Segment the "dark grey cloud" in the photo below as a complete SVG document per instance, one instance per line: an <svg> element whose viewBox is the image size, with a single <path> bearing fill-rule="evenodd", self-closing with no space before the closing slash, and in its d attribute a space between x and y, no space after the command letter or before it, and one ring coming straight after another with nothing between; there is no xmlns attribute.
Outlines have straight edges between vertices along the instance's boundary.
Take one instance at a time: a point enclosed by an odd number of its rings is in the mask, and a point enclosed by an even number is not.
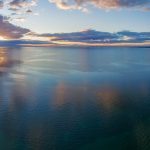
<svg viewBox="0 0 150 150"><path fill-rule="evenodd" d="M79 32L66 33L62 33L48 34L50 33L44 34L39 34L31 32L29 31L31 30L21 28L13 25L8 22L3 22L2 30L1 28L0 30L1 36L6 38L9 39L19 39L17 40L13 40L5 42L4 41L0 42L0 46L2 43L5 45L9 46L13 45L32 46L68 46L66 45L72 46L76 45L77 46L91 46L118 45L116 46L123 45L129 45L129 44L133 46L136 45L143 46L147 45L150 46L150 32L137 32L123 31L114 33L95 31L97 30L91 30L91 29ZM29 38L27 39L22 37L27 34ZM0 18L0 25L1 23L1 16Z"/></svg>
<svg viewBox="0 0 150 150"><path fill-rule="evenodd" d="M74 42L92 43L113 43L130 42L143 42L150 41L150 32L136 32L124 31L115 33L103 32L92 30L85 30L85 31L69 33L67 33L45 34L39 35L37 36L48 37L52 40L51 41L55 42L59 41Z"/></svg>
<svg viewBox="0 0 150 150"><path fill-rule="evenodd" d="M28 13L32 13L32 11L33 10L29 9L25 12Z"/></svg>
<svg viewBox="0 0 150 150"><path fill-rule="evenodd" d="M18 26L16 26L12 24L8 21L10 19L6 17L3 17L1 14L0 16L0 36L6 39L17 39L21 38L26 34L30 32L30 30L28 29L22 28Z"/></svg>
<svg viewBox="0 0 150 150"><path fill-rule="evenodd" d="M51 45L54 43L44 41L32 40L13 40L1 41L0 39L0 46L10 47L17 46L22 46L35 45L35 46L38 45L43 45L50 44L48 45L52 44Z"/></svg>
<svg viewBox="0 0 150 150"><path fill-rule="evenodd" d="M134 42L141 42L150 41L150 32L135 32L125 31L121 31L123 32L118 32L117 35L121 38L119 39L123 39L123 38L127 40L127 41Z"/></svg>

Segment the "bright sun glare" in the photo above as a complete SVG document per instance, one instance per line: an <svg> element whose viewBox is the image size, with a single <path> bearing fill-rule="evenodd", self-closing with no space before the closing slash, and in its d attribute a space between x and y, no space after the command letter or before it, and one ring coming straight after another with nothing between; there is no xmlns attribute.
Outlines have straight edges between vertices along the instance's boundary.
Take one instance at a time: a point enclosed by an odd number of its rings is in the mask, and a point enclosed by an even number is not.
<svg viewBox="0 0 150 150"><path fill-rule="evenodd" d="M7 40L5 39L1 36L0 35L0 40Z"/></svg>

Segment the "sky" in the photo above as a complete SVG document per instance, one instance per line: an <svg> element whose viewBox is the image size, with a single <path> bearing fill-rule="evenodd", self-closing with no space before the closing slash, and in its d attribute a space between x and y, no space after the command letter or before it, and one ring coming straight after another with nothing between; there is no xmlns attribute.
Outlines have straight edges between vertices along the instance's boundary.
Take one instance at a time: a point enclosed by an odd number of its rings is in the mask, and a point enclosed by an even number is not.
<svg viewBox="0 0 150 150"><path fill-rule="evenodd" d="M86 45L87 43L90 45L96 45L120 43L145 43L149 43L150 39L150 0L84 0L0 0L0 40L25 40L40 41L44 41L43 45L44 44L53 44Z"/></svg>

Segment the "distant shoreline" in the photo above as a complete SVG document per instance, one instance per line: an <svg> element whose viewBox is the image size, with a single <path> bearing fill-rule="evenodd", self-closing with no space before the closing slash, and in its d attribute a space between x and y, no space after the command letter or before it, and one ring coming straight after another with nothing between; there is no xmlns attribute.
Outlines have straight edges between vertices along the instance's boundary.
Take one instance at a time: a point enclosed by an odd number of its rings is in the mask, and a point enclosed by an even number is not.
<svg viewBox="0 0 150 150"><path fill-rule="evenodd" d="M10 47L8 48L13 47L47 47L52 48L50 47L62 48L60 47L65 48L65 47L67 48L71 47L69 48L91 48L106 47L116 47L120 48L118 47L125 48L150 48L150 45L145 46L141 45L142 46L132 45L109 45L105 46L103 45L99 46L101 45L97 46L89 46L83 45L85 46L81 45L52 45L54 44L49 45L45 44L47 45L43 44L20 44L16 45L0 45L0 48L3 48Z"/></svg>

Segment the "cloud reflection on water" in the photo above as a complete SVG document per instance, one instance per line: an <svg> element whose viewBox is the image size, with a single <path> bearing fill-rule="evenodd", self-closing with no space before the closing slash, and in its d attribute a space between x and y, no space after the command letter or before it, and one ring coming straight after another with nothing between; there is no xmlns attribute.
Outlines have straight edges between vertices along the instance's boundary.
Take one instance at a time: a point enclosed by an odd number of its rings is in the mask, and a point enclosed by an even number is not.
<svg viewBox="0 0 150 150"><path fill-rule="evenodd" d="M28 149L41 149L45 150L46 148L60 150L58 149L63 149L67 150L72 149L78 149L83 148L87 149L86 146L97 148L102 148L105 150L111 149L108 144L115 144L118 149L116 150L124 150L128 148L146 147L150 148L148 144L144 144L149 141L149 117L150 113L149 109L150 103L149 101L150 95L149 91L150 87L149 73L147 69L146 74L137 73L136 70L142 70L140 65L135 68L131 65L140 61L143 59L143 63L150 64L148 59L149 55L149 51L147 50L141 52L145 54L145 59L139 55L133 56L133 53L129 50L127 55L118 50L109 52L109 49L99 50L72 50L46 49L43 50L39 49L22 48L20 49L3 49L1 56L4 60L8 60L0 66L6 68L6 70L0 78L0 131L2 131L0 138L10 142L1 146L0 144L0 148L7 149L15 146L19 149L25 148ZM47 60L49 59L53 59L53 63L50 61L41 62L37 61L29 64L26 61L34 59L38 60L38 58ZM129 59L133 61L130 65L131 68L121 68ZM115 72L113 77L111 73L107 73L107 76L97 70L107 70L110 72ZM47 68L47 72L39 70L43 67ZM116 65L112 65L117 62L119 65L115 69ZM37 72L32 72L34 67ZM62 74L62 70L66 70L66 72ZM137 50L139 54L141 53Z"/></svg>

